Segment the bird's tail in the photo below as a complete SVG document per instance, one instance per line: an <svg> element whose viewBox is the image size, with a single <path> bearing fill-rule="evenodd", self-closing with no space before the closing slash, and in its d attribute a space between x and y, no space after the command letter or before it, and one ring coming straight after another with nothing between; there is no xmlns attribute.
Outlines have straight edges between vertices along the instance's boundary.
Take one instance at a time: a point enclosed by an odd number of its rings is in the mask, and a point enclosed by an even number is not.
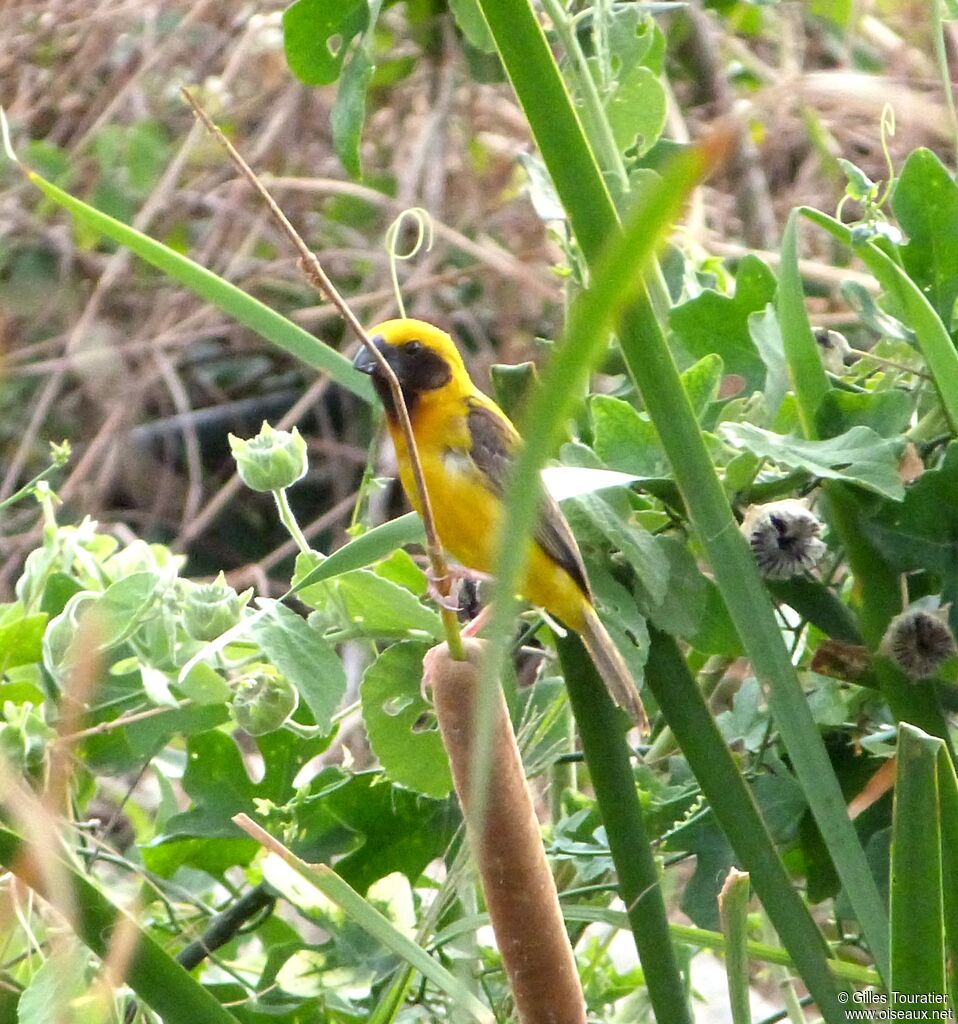
<svg viewBox="0 0 958 1024"><path fill-rule="evenodd" d="M633 678L623 658L593 607L588 605L581 636L587 651L614 702L625 710L644 736L649 733L649 722Z"/></svg>

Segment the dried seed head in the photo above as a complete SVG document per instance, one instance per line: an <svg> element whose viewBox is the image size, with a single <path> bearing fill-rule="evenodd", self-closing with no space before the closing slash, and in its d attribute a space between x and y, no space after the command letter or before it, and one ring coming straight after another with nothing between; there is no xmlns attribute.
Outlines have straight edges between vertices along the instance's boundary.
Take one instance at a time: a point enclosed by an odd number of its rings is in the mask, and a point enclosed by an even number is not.
<svg viewBox="0 0 958 1024"><path fill-rule="evenodd" d="M747 509L741 529L748 541L760 571L766 578L779 580L786 579L808 572L820 561L827 548L821 538L822 524L803 502L793 498L761 505L751 506Z"/></svg>
<svg viewBox="0 0 958 1024"><path fill-rule="evenodd" d="M891 621L878 651L890 659L907 675L914 680L924 679L934 675L943 662L958 653L955 638L948 624L948 606L939 609L911 608L898 615Z"/></svg>
<svg viewBox="0 0 958 1024"><path fill-rule="evenodd" d="M825 328L815 328L813 333L824 365L826 370L836 375L841 375L845 369L845 361L852 351L846 338L839 332Z"/></svg>

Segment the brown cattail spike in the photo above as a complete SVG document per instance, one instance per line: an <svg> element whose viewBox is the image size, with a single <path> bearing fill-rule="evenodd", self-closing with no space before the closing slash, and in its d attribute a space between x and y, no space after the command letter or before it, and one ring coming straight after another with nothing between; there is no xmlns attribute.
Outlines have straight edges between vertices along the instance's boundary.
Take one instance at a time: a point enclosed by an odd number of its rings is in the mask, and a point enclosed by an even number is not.
<svg viewBox="0 0 958 1024"><path fill-rule="evenodd" d="M431 686L436 713L466 823L470 844L479 872L492 925L509 979L520 1024L584 1024L587 1015L575 960L561 913L555 883L546 858L530 792L502 692L498 689L492 723L491 763L488 798L483 801L481 821L472 811L470 774L474 734L474 714L479 676L478 665L483 647L481 641L467 640L464 644L468 661L453 661L445 644L430 651L426 656L424 686Z"/></svg>

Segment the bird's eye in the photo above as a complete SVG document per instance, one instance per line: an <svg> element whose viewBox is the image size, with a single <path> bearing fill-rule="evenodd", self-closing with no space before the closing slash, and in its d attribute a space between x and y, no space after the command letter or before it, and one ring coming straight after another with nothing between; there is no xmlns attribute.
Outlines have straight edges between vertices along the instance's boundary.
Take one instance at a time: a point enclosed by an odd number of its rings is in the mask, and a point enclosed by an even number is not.
<svg viewBox="0 0 958 1024"><path fill-rule="evenodd" d="M405 349L408 354L414 355L420 352L423 346L420 340L412 340L405 345Z"/></svg>

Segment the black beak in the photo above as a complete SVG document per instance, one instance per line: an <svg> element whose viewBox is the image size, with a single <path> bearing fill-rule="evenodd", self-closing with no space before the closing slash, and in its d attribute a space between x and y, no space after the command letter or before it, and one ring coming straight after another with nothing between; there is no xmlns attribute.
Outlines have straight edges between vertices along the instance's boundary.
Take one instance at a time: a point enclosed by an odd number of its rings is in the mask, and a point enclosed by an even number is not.
<svg viewBox="0 0 958 1024"><path fill-rule="evenodd" d="M354 368L363 373L371 375L375 374L379 367L378 363L364 344L360 348L355 357L353 363ZM371 339L376 348L385 355L387 347L381 335L378 335Z"/></svg>

